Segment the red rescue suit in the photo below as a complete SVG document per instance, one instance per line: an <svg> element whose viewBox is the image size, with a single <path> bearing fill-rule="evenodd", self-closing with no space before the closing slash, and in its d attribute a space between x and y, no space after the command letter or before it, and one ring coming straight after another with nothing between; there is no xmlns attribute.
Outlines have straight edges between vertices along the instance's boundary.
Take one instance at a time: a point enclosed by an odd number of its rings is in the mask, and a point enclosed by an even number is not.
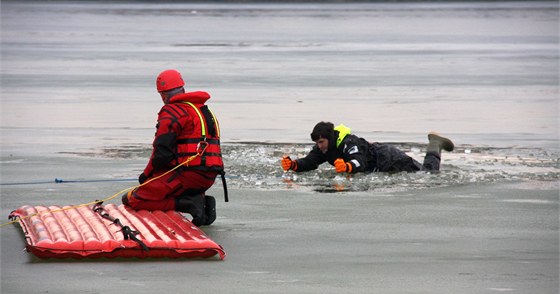
<svg viewBox="0 0 560 294"><path fill-rule="evenodd" d="M182 166L160 178L155 179L129 192L123 201L127 205L137 210L175 210L176 203L175 198L182 195L199 195L204 198L203 193L213 185L217 175L223 172L223 164L219 138L219 125L216 118L204 103L211 97L208 93L199 91L180 94L174 96L163 106L158 114L158 119L151 157L144 171L139 178L141 184L168 171L183 162Z"/></svg>

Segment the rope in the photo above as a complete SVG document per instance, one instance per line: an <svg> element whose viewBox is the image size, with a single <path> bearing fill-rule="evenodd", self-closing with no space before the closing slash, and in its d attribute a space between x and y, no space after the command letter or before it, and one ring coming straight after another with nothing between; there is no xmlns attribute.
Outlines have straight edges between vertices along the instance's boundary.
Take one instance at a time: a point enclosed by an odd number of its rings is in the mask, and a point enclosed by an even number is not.
<svg viewBox="0 0 560 294"><path fill-rule="evenodd" d="M188 163L193 160L198 156L201 156L205 151L208 145L207 142L201 150L200 149L201 146L199 142L199 148L197 148L197 153L186 159L187 160L162 174L158 176L152 178L148 180L141 184L130 187L122 190L109 197L99 200L67 207L55 210L47 211L45 213L49 212L52 213L59 212L86 206L94 205L100 202L105 202L110 200L124 193L137 188L141 187L172 172L184 165L188 166ZM13 224L22 220L36 216L42 213L35 213L22 217L18 217L11 221L1 224L0 223L0 228L1 228L7 225Z"/></svg>
<svg viewBox="0 0 560 294"><path fill-rule="evenodd" d="M117 182L134 181L138 180L133 178L117 179L108 179L86 180L65 180L57 178L55 178L54 181L43 181L23 182L1 183L0 182L0 186L19 185L31 185L35 184L64 183L77 183L98 182Z"/></svg>

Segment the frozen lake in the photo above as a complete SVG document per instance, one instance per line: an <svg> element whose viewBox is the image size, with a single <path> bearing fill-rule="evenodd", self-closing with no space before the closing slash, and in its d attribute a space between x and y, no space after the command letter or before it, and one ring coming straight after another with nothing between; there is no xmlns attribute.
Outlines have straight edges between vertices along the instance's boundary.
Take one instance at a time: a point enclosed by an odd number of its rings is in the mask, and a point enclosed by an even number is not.
<svg viewBox="0 0 560 294"><path fill-rule="evenodd" d="M435 130L450 136L462 153L444 156L443 170L453 173L442 184L510 178L521 173L530 178L558 179L559 48L558 2L431 3L293 4L237 4L177 3L169 4L90 2L36 2L2 1L1 130L3 159L31 156L75 154L112 157L107 150L118 150L118 157L147 158L161 101L154 88L155 76L164 69L175 68L183 72L189 90L204 90L213 94L209 104L220 119L224 144L231 176L244 187L276 182L284 177L276 161L284 153L304 155L312 126L323 120L350 126L354 133L371 141L404 143L401 147L421 161L428 131ZM508 165L519 164L514 172L500 165L506 175L493 173L494 160ZM357 190L377 189L380 179L366 178ZM469 175L469 159L477 163L482 174ZM315 183L314 176L309 175L301 181ZM268 172L263 181L255 171ZM526 162L545 162L535 168ZM326 185L338 180L333 173ZM9 172L4 171L3 178L10 179ZM243 142L268 143L262 146ZM421 178L401 181L425 181Z"/></svg>

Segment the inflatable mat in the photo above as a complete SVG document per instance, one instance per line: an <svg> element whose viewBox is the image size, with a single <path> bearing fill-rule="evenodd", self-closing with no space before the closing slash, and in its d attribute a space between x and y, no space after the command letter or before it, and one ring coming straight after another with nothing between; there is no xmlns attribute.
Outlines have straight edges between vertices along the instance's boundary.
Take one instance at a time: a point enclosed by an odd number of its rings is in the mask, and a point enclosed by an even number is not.
<svg viewBox="0 0 560 294"><path fill-rule="evenodd" d="M142 258L151 257L187 258L200 257L205 258L214 256L218 254L220 259L224 259L226 254L222 247L206 236L199 228L194 225L180 213L175 211L135 211L123 205L117 206L113 204L103 205L97 204L93 206L71 207L45 206L23 206L11 213L9 218L17 220L21 227L25 236L27 250L41 258L59 258L138 257Z"/></svg>

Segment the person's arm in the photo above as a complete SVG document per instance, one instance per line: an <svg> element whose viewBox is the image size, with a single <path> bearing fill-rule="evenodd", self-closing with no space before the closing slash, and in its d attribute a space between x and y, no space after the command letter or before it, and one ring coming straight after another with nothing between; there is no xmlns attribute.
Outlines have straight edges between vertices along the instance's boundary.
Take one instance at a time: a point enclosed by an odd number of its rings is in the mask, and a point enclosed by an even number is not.
<svg viewBox="0 0 560 294"><path fill-rule="evenodd" d="M297 172L301 172L313 170L318 168L318 166L328 160L326 158L319 149L315 146L313 148L307 156L299 159L295 160L297 167Z"/></svg>
<svg viewBox="0 0 560 294"><path fill-rule="evenodd" d="M314 147L311 151L306 157L294 160L293 160L288 156L284 156L281 161L281 165L285 171L292 170L298 172L302 172L317 169L318 165L326 161L326 159L317 147Z"/></svg>
<svg viewBox="0 0 560 294"><path fill-rule="evenodd" d="M140 175L140 182L144 182L141 179L144 178L144 181L156 172L172 167L172 161L175 160L175 150L177 134L181 131L181 125L176 117L169 115L168 109L171 105L165 105L158 115L158 121L156 127L156 134L153 143L153 150L149 161L143 173Z"/></svg>
<svg viewBox="0 0 560 294"><path fill-rule="evenodd" d="M343 157L336 160L335 165L337 172L346 172L350 173L363 172L366 170L366 165L368 160L367 155L368 149L367 151L366 144L361 143L358 137L353 138L348 138L341 144Z"/></svg>

